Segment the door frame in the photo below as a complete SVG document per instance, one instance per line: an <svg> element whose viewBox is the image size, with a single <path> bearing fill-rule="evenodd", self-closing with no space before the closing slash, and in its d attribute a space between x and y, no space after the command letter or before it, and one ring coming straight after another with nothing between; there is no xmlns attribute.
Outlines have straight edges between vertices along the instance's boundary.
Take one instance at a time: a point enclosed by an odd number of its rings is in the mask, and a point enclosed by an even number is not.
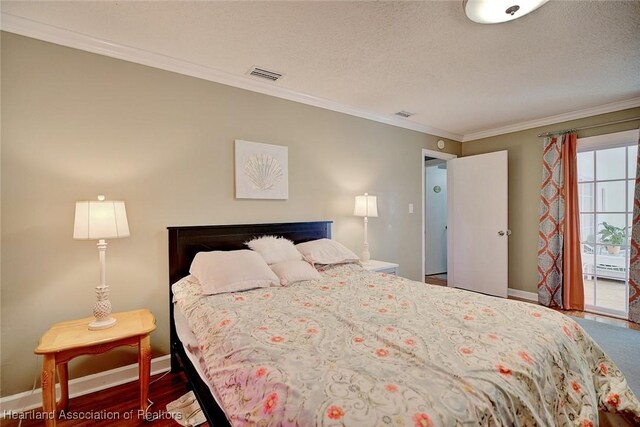
<svg viewBox="0 0 640 427"><path fill-rule="evenodd" d="M421 225L422 229L421 238L422 243L421 248L421 281L424 282L425 272L426 253L425 246L426 241L425 237L426 227L425 221L426 213L426 204L425 183L426 175L425 156L448 161L457 158L458 156L454 154L437 151L426 149L422 149L421 154L421 174L422 178L421 187L421 197L422 201L421 218ZM447 256L449 261L450 249L450 228L447 228ZM450 204L451 200L448 192L447 199L447 208L450 212ZM447 188L450 188L451 184L449 174L447 174Z"/></svg>

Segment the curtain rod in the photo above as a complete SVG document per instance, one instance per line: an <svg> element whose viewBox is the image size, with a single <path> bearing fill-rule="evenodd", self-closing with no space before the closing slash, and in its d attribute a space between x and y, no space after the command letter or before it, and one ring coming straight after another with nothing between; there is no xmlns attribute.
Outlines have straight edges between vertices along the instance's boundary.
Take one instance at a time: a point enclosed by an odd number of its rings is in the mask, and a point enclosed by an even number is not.
<svg viewBox="0 0 640 427"><path fill-rule="evenodd" d="M579 127L568 129L543 133L536 135L539 137L543 137L567 133L573 131L583 130L610 125L640 120L640 117L636 117L627 119L610 122L593 125Z"/></svg>

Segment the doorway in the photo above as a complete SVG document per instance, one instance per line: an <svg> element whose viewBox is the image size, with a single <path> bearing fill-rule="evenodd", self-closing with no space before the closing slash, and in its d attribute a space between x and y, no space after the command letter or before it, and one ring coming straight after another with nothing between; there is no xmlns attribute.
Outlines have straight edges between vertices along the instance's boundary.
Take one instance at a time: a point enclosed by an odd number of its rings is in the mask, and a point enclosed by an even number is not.
<svg viewBox="0 0 640 427"><path fill-rule="evenodd" d="M447 175L447 161L456 158L456 155L423 149L421 158L422 176L422 234L423 238L422 245L422 273L426 283L447 286L447 261L449 249L447 243L448 236L447 223L448 206Z"/></svg>
<svg viewBox="0 0 640 427"><path fill-rule="evenodd" d="M447 164L446 160L425 156L425 163L425 282L430 284L447 285Z"/></svg>

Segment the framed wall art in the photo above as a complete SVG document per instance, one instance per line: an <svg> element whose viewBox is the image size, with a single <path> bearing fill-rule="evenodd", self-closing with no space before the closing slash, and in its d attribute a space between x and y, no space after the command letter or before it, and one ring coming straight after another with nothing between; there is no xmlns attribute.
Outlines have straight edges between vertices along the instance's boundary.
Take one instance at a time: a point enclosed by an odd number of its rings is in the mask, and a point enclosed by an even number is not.
<svg viewBox="0 0 640 427"><path fill-rule="evenodd" d="M235 140L235 187L237 199L277 199L284 200L288 199L288 147L284 146L260 143L241 140Z"/></svg>

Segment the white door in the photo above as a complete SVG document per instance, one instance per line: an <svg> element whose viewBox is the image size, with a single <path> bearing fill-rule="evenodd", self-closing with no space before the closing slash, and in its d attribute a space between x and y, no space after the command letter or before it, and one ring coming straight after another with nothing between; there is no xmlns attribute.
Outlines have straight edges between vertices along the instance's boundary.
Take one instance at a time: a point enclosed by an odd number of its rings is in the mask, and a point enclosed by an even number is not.
<svg viewBox="0 0 640 427"><path fill-rule="evenodd" d="M508 203L507 150L491 153L454 159L448 162L449 228L448 284L451 286L507 298L508 279Z"/></svg>

